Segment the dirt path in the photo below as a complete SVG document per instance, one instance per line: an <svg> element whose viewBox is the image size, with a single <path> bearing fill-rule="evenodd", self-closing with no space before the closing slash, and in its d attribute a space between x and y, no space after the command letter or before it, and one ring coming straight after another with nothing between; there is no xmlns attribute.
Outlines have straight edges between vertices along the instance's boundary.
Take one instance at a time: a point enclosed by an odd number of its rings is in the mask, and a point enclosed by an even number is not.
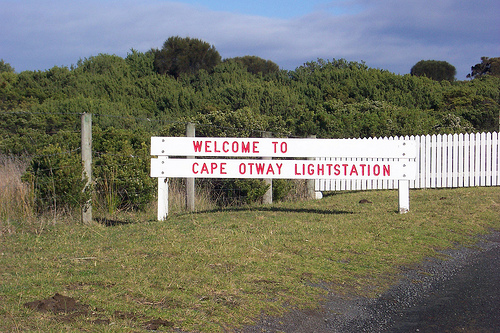
<svg viewBox="0 0 500 333"><path fill-rule="evenodd" d="M430 260L406 273L405 278L397 285L376 299L358 298L347 299L331 294L319 311L294 311L281 318L262 318L257 325L245 328L243 333L272 332L300 333L404 332L500 332L500 231L485 237L476 247L442 251L450 258L446 260Z"/></svg>

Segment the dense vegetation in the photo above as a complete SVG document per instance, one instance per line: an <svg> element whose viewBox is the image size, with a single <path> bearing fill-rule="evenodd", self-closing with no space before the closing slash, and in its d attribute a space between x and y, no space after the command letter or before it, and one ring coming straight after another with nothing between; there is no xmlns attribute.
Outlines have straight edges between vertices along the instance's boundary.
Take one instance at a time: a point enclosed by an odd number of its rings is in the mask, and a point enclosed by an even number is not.
<svg viewBox="0 0 500 333"><path fill-rule="evenodd" d="M186 47L203 52L207 56L191 62L174 50L187 41L173 38L165 42L164 48L143 53L133 50L124 58L114 55L102 54L79 60L72 68L56 67L43 71L25 71L18 73L2 60L0 70L0 152L4 154L22 154L42 156L38 159L59 154L59 160L67 159L73 173L79 174L80 165L61 153L77 150L79 146L80 114L86 112L94 115L94 141L96 178L122 184L115 191L126 198L125 207L141 208L145 201L127 195L139 189L147 191L154 185L148 178L149 159L147 146L151 135L184 135L186 122L197 123L197 136L261 136L261 131L270 131L276 136L302 137L311 134L321 138L336 138L453 133L497 130L500 98L500 78L493 75L480 75L469 81L435 81L429 78L409 75L397 75L385 70L370 68L363 63L351 62L342 59L311 61L292 71L280 70L273 62L250 56L221 60L215 48L198 40L190 40ZM54 166L35 158L31 174L54 176ZM78 192L75 187L58 181L51 189L57 193L56 185ZM115 160L130 161L130 171L121 167ZM179 62L168 61L169 54L175 54ZM124 178L134 178L137 183L132 184ZM139 172L141 177L131 176L130 172Z"/></svg>
<svg viewBox="0 0 500 333"><path fill-rule="evenodd" d="M447 62L446 61L426 60L421 60L411 68L410 74L417 76L425 76L434 80L439 81L446 80L451 82L455 80L456 72L456 68Z"/></svg>

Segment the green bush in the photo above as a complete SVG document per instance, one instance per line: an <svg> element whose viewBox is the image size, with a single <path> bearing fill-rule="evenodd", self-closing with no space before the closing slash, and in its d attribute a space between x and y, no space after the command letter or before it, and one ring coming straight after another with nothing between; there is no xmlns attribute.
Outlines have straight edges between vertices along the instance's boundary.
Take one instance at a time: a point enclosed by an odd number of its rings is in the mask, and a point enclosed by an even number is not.
<svg viewBox="0 0 500 333"><path fill-rule="evenodd" d="M39 212L50 210L71 210L81 207L90 197L90 191L83 191L86 181L82 179L82 169L81 156L76 152L67 151L58 145L49 145L40 151L40 155L34 157L29 168L22 179L34 186L35 200L35 206Z"/></svg>
<svg viewBox="0 0 500 333"><path fill-rule="evenodd" d="M284 179L273 179L272 187L273 193L273 201L281 201L286 198L286 197L291 191L293 187L293 185L292 181Z"/></svg>
<svg viewBox="0 0 500 333"><path fill-rule="evenodd" d="M150 149L148 145L149 135L139 132L133 132L125 130L118 130L112 127L105 130L94 128L93 139L94 149L96 156L94 160L94 173L96 193L100 202L104 203L108 212L112 213L118 209L130 210L142 210L152 201L155 195L156 182L150 175Z"/></svg>

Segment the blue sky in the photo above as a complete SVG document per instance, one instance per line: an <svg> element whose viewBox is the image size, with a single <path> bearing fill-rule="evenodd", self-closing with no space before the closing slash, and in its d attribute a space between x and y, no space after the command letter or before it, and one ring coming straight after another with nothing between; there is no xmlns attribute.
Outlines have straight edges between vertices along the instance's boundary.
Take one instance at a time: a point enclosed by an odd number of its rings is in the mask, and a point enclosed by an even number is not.
<svg viewBox="0 0 500 333"><path fill-rule="evenodd" d="M197 6L201 6L214 11L223 11L242 14L269 17L289 19L299 17L315 11L328 11L334 14L342 14L356 10L356 6L349 6L347 1L336 1L314 0L305 1L301 0L276 0L242 1L220 0L189 0L181 2Z"/></svg>
<svg viewBox="0 0 500 333"><path fill-rule="evenodd" d="M0 58L9 63L19 72L26 70L45 70L55 66L70 66L80 59L103 53L114 54L125 57L132 48L143 52L153 48L160 48L165 40L172 36L199 38L214 45L223 58L248 55L253 55L274 61L282 68L292 70L306 62L320 58L329 60L343 58L349 61L364 61L368 66L402 74L408 73L413 65L420 60L444 60L457 67L457 79L464 79L471 66L479 62L482 56L495 57L500 56L500 1L496 0L297 0L240 1L220 0L190 0L176 1L154 0L0 0Z"/></svg>

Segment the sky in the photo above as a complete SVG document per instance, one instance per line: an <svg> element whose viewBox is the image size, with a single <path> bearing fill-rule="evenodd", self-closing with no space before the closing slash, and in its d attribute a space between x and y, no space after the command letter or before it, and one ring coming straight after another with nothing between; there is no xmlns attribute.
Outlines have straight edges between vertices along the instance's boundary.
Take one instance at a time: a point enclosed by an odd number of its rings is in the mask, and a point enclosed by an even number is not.
<svg viewBox="0 0 500 333"><path fill-rule="evenodd" d="M307 62L318 60L345 59L349 61L365 62L367 66L390 71L397 74L407 74L419 60L436 60L447 61L457 69L457 79L464 80L471 67L481 61L481 57L500 57L500 0L266 0L182 0L176 1L154 0L0 0L0 57L19 72L27 70L46 70L56 66L70 66L85 58L103 53L126 57L132 49L142 52L161 47L170 36L198 38L213 45L223 58L251 55L273 61L283 69L293 70Z"/></svg>

